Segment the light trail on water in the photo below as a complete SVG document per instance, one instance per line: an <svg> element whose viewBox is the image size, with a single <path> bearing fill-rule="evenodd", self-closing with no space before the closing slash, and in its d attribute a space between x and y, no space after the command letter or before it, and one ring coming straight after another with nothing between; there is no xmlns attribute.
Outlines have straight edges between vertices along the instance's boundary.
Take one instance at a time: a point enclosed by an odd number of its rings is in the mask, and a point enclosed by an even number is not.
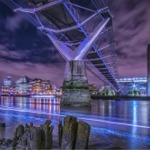
<svg viewBox="0 0 150 150"><path fill-rule="evenodd" d="M135 127L139 128L150 129L150 126L139 125L137 124L132 124L119 122L104 120L100 119L90 118L81 117L77 115L75 116L79 118L77 119L88 121L98 122L103 123L117 125L124 126ZM1 105L0 110L11 111L19 112L28 113L40 114L47 115L55 116L60 117L64 117L67 115L61 114L51 113L47 112L39 111L41 112L32 110L24 109L13 108L7 107L2 107ZM88 117L90 117L89 115Z"/></svg>

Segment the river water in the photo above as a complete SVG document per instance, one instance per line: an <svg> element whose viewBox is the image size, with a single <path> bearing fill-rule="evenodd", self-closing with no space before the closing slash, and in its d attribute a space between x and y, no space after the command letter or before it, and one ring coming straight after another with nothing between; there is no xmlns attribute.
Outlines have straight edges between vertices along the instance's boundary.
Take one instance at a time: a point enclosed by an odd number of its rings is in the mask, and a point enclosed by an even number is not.
<svg viewBox="0 0 150 150"><path fill-rule="evenodd" d="M57 125L59 121L63 119L66 115L70 115L77 116L79 120L83 120L91 125L91 131L89 143L89 148L92 149L122 148L125 149L150 149L150 101L122 100L118 101L114 100L92 100L91 107L65 107L60 105L60 98L40 98L18 97L15 98L11 97L1 97L0 102L0 122L6 122L6 128L0 128L0 138L4 137L9 138L13 137L14 131L18 124L24 124L32 122L37 126L38 126L48 119L52 120L52 124L55 126L54 131L54 140L58 139L57 138ZM54 142L54 147L57 148L57 142Z"/></svg>

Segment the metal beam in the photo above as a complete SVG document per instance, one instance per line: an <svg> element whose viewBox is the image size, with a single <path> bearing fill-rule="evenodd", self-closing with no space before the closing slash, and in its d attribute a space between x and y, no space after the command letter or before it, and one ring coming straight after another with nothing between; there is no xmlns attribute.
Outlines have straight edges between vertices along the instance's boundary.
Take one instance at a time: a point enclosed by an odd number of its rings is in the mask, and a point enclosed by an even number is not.
<svg viewBox="0 0 150 150"><path fill-rule="evenodd" d="M96 61L101 59L99 58L89 58L87 59L83 60L85 61ZM112 55L110 55L102 57L102 59L106 59L112 57Z"/></svg>
<svg viewBox="0 0 150 150"><path fill-rule="evenodd" d="M102 17L106 19L107 18L113 18L112 14L110 12L108 8L107 10L105 10L101 13Z"/></svg>
<svg viewBox="0 0 150 150"><path fill-rule="evenodd" d="M101 80L106 83L110 85L111 85L112 88L116 91L118 91L118 89L116 89L116 87L108 80L109 79L105 77L103 73L99 72L98 69L94 70L90 67L87 65L86 64L87 69L97 77L101 79L99 80ZM91 65L92 65L92 64L91 63Z"/></svg>
<svg viewBox="0 0 150 150"><path fill-rule="evenodd" d="M71 46L76 46L80 45L81 41L79 42L65 42L66 45Z"/></svg>
<svg viewBox="0 0 150 150"><path fill-rule="evenodd" d="M16 9L12 10L15 12L20 11L20 12L33 13L39 12L49 8L54 7L54 6L59 4L63 2L65 0L55 0L39 7L33 8L24 8L20 7Z"/></svg>
<svg viewBox="0 0 150 150"><path fill-rule="evenodd" d="M0 0L2 2L8 6L9 8L14 9L21 7L13 1L11 0Z"/></svg>
<svg viewBox="0 0 150 150"><path fill-rule="evenodd" d="M76 48L74 52L75 52L75 56L74 60L80 60L84 58L87 54L88 52L92 47L94 43L95 43L99 36L102 31L108 23L110 19L110 18L103 20L95 29L90 35L86 38L85 39L80 45L80 46Z"/></svg>
<svg viewBox="0 0 150 150"><path fill-rule="evenodd" d="M106 68L98 68L98 70L109 70ZM108 67L111 68L113 67Z"/></svg>
<svg viewBox="0 0 150 150"><path fill-rule="evenodd" d="M106 66L96 66L97 68L101 70L102 69L103 70L107 69L108 70ZM111 66L109 66L109 68L114 68ZM93 67L95 67L94 65Z"/></svg>
<svg viewBox="0 0 150 150"><path fill-rule="evenodd" d="M115 44L112 44L105 46L97 50L97 51L101 51L106 49L110 47L113 47L114 45ZM91 51L87 54L91 54L95 53L95 51Z"/></svg>
<svg viewBox="0 0 150 150"><path fill-rule="evenodd" d="M87 58L89 59L85 59L83 60L88 62L91 61L96 61L101 59L99 58Z"/></svg>
<svg viewBox="0 0 150 150"><path fill-rule="evenodd" d="M51 7L53 7L63 2L65 0L54 0L51 2L46 4L39 7L34 10L37 12L38 12L42 11Z"/></svg>
<svg viewBox="0 0 150 150"><path fill-rule="evenodd" d="M78 8L79 8L92 12L97 12L95 10L85 7L79 5L69 2L66 3L69 4Z"/></svg>
<svg viewBox="0 0 150 150"><path fill-rule="evenodd" d="M105 66L105 64L94 64L94 66L99 67L99 66ZM108 66L108 65L112 65L112 63L107 63L106 65ZM93 64L91 66L93 66ZM90 64L89 64L90 65Z"/></svg>
<svg viewBox="0 0 150 150"><path fill-rule="evenodd" d="M85 24L92 19L102 11L101 9L99 10L89 17L80 23L71 27L69 27L61 29L56 29L48 28L43 26L39 27L39 29L44 30L48 32L60 33L65 32L66 32L79 28Z"/></svg>

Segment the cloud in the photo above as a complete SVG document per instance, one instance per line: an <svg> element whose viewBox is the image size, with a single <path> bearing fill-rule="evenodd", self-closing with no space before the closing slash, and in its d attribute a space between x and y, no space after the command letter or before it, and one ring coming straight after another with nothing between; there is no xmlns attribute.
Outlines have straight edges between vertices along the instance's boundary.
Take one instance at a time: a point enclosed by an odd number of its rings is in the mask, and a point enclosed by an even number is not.
<svg viewBox="0 0 150 150"><path fill-rule="evenodd" d="M7 77L9 75L16 77L20 76L24 76L25 75L31 78L39 78L47 80L50 80L58 86L60 86L61 85L63 81L64 71L64 64L60 63L54 64L56 65L50 64L46 65L40 64L35 64L27 62L25 64L24 62L18 63L6 61L2 63L1 61L0 66L0 72L2 72Z"/></svg>
<svg viewBox="0 0 150 150"><path fill-rule="evenodd" d="M107 2L110 7L110 9L114 16L113 22L114 24L114 34L116 45L117 54L118 60L119 72L121 76L146 76L147 72L147 60L146 56L147 50L147 45L150 41L150 30L149 25L150 27L150 21L149 17L150 11L149 7L150 5L150 1L148 0L142 0L144 1L136 0L131 1L129 0L117 0L113 1L107 0Z"/></svg>
<svg viewBox="0 0 150 150"><path fill-rule="evenodd" d="M57 63L64 62L63 58L62 57L54 48L55 47L42 46L44 47L37 47L37 45L36 44L32 44L35 45L29 49L19 49L16 47L12 49L11 48L9 44L3 45L4 44L0 44L0 60L3 61L5 60L6 61L8 60L12 62L22 62L27 63L25 62L36 63L44 64L46 65L52 63L52 64Z"/></svg>
<svg viewBox="0 0 150 150"><path fill-rule="evenodd" d="M27 54L23 53L16 51L12 51L9 49L4 45L1 45L0 43L0 59L15 59L20 60L24 57L26 57L24 56Z"/></svg>
<svg viewBox="0 0 150 150"><path fill-rule="evenodd" d="M6 24L6 29L10 31L14 32L21 27L21 25L24 19L19 15L15 14L17 15L9 16L6 18L5 26Z"/></svg>

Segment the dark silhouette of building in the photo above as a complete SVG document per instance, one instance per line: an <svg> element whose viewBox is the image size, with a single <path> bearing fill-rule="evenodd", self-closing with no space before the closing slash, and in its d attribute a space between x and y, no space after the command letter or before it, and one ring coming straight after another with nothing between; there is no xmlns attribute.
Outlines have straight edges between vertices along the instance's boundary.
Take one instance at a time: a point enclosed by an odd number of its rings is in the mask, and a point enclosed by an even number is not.
<svg viewBox="0 0 150 150"><path fill-rule="evenodd" d="M147 94L150 95L150 44L148 44L147 51Z"/></svg>

